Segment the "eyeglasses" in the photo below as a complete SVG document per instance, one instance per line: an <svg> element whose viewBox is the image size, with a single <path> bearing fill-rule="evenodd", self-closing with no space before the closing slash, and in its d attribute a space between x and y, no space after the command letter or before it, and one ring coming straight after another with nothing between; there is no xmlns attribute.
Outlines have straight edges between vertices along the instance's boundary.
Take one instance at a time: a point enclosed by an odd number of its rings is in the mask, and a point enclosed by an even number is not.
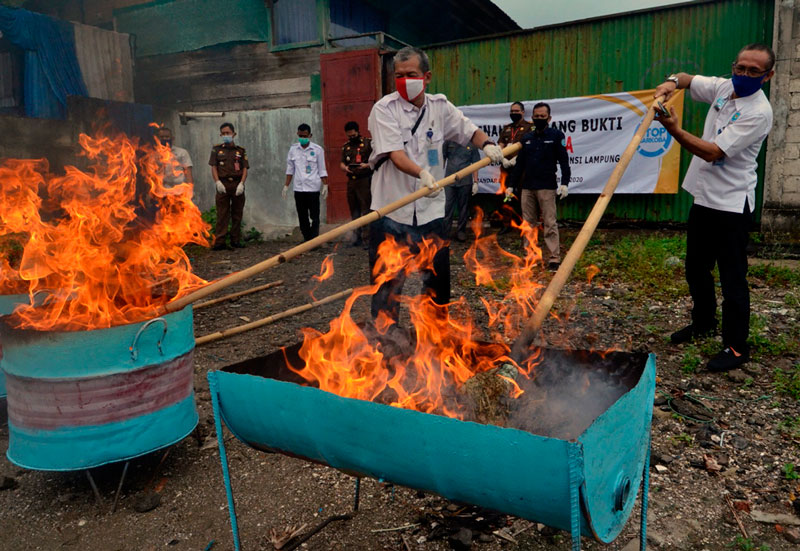
<svg viewBox="0 0 800 551"><path fill-rule="evenodd" d="M737 63L733 61L732 66L733 73L740 76L745 75L749 77L758 77L762 76L768 72L768 70L760 70L756 68L752 67L748 67L741 65L735 64Z"/></svg>

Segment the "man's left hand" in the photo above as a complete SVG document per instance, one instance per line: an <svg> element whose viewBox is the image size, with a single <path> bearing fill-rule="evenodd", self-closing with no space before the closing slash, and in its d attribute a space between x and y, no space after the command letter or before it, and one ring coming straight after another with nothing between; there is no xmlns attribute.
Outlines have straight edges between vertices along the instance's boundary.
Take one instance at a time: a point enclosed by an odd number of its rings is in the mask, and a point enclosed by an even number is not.
<svg viewBox="0 0 800 551"><path fill-rule="evenodd" d="M564 185L560 185L557 191L557 196L558 194L559 199L565 199L568 195L568 186Z"/></svg>
<svg viewBox="0 0 800 551"><path fill-rule="evenodd" d="M492 162L497 163L501 163L504 157L502 150L498 145L494 144L488 144L483 147L483 151L487 157L489 157Z"/></svg>
<svg viewBox="0 0 800 551"><path fill-rule="evenodd" d="M324 199L327 197L328 193L328 185L326 184L324 185L323 185L321 189L320 196L323 200Z"/></svg>
<svg viewBox="0 0 800 551"><path fill-rule="evenodd" d="M240 182L237 186L235 192L235 196L239 196L243 195L245 190L245 186L243 182Z"/></svg>
<svg viewBox="0 0 800 551"><path fill-rule="evenodd" d="M471 189L471 193L472 195L476 195L477 194L479 189L479 185L477 180L473 179L473 181Z"/></svg>
<svg viewBox="0 0 800 551"><path fill-rule="evenodd" d="M664 117L660 112L656 111L655 121L661 123L668 132L672 134L680 128L679 122L674 107L669 107L670 117Z"/></svg>

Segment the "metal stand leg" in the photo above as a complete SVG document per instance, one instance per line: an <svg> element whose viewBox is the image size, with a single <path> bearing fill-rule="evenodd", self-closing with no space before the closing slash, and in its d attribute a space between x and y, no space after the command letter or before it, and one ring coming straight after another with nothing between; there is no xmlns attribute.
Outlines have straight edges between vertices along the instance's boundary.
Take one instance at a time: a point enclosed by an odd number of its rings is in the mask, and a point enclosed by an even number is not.
<svg viewBox="0 0 800 551"><path fill-rule="evenodd" d="M98 489L96 484L88 468L85 472L88 479L91 487L95 496L98 507L102 510L104 509L104 503Z"/></svg>
<svg viewBox="0 0 800 551"><path fill-rule="evenodd" d="M356 477L355 482L354 501L353 512L357 512L359 508L360 498L360 477Z"/></svg>
<svg viewBox="0 0 800 551"><path fill-rule="evenodd" d="M118 501L121 491L129 466L130 461L126 461L123 470L114 499L111 511L112 514L116 512Z"/></svg>
<svg viewBox="0 0 800 551"><path fill-rule="evenodd" d="M580 551L581 538L579 491L581 480L581 449L579 444L570 444L568 450L569 471L570 493L570 523L572 546L572 551Z"/></svg>
<svg viewBox="0 0 800 551"><path fill-rule="evenodd" d="M227 457L224 443L224 439L217 388L217 381L214 371L207 374L212 401L212 404L216 431L217 435L220 458L227 498L235 551L241 550L232 487L228 467Z"/></svg>
<svg viewBox="0 0 800 551"><path fill-rule="evenodd" d="M641 512L640 535L640 551L646 551L647 543L646 533L647 523L647 516L649 489L649 476L650 454L650 449L651 443L648 437L642 482L642 499Z"/></svg>

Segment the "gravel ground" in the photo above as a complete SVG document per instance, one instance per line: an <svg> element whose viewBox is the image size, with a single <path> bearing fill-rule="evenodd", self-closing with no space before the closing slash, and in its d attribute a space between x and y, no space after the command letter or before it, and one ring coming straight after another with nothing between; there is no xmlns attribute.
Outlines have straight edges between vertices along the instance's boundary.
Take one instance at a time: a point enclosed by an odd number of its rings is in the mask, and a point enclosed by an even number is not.
<svg viewBox="0 0 800 551"><path fill-rule="evenodd" d="M774 389L773 370L794 367L797 356L767 356L730 375L683 371L687 347L669 345L665 335L687 322L690 302L685 298L668 303L633 298L636 282L617 282L604 277L602 270L592 283L572 279L556 306L571 315L567 324L548 323L544 336L551 347L654 352L657 356L658 380L654 407L650 505L647 519L650 548L692 550L798 549L798 543L791 543L791 523L800 524L799 485L785 469L787 464L800 464L800 427L789 428L787 420L800 419L800 402ZM169 449L133 461L115 514L108 511L122 468L118 463L92 471L105 503L98 507L84 472L49 473L19 469L3 458L0 463L0 550L231 550L233 546L205 373L248 358L256 358L298 341L301 327L321 329L342 310L340 301L271 325L196 348L195 381L200 422L194 434ZM310 550L422 550L469 549L451 537L472 530L472 550L569 550L568 535L538 524L448 501L431 494L363 478L359 513L351 520L333 522L301 547ZM331 515L351 511L355 479L336 470L297 459L253 450L225 433L243 550L270 550L269 531L306 526L305 530ZM314 292L318 297L368 282L366 251L342 244L324 246L235 287L230 292L281 279L284 285L195 312L195 336L205 335L305 303L325 255L333 255L335 275ZM798 339L797 289L775 288L753 279L752 309L767 320L764 336ZM294 244L296 236L285 240L260 243L235 251L192 250L194 270L207 279L217 278L260 261ZM461 258L467 246L456 242L452 248L453 292L478 310L483 291L472 283ZM637 550L639 505L615 543L605 546L584 538L584 549ZM354 319L366 319L368 303L363 299L356 304ZM0 422L0 447L8 444L8 425ZM507 234L500 242L514 251L518 240ZM749 542L734 543L742 528L749 534ZM633 231L598 230L611 238ZM576 230L563 231L564 243L572 242ZM516 544L492 533L501 528ZM419 281L409 281L408 289L419 288Z"/></svg>

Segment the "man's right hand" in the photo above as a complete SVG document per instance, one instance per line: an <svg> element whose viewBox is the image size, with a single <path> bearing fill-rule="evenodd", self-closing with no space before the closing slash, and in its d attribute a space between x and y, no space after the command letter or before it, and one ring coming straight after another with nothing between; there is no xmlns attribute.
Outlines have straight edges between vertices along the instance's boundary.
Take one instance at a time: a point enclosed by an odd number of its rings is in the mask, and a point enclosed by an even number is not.
<svg viewBox="0 0 800 551"><path fill-rule="evenodd" d="M428 197L433 198L439 195L441 188L437 184L435 179L431 173L426 170L422 170L419 175L419 177L421 184L434 191L428 194Z"/></svg>
<svg viewBox="0 0 800 551"><path fill-rule="evenodd" d="M502 164L503 168L508 169L513 168L516 164L517 157L516 156L509 159L504 157L501 162L502 162Z"/></svg>
<svg viewBox="0 0 800 551"><path fill-rule="evenodd" d="M282 199L285 200L287 199L289 186L285 185L284 185L281 192Z"/></svg>
<svg viewBox="0 0 800 551"><path fill-rule="evenodd" d="M515 197L514 192L514 188L510 187L505 188L505 193L504 202L508 202L509 201L513 198Z"/></svg>
<svg viewBox="0 0 800 551"><path fill-rule="evenodd" d="M226 193L226 189L223 183L219 180L218 179L215 183L217 193L221 194L225 194Z"/></svg>
<svg viewBox="0 0 800 551"><path fill-rule="evenodd" d="M654 97L664 96L663 101L667 101L674 94L677 89L677 84L672 81L666 81L657 86L654 93Z"/></svg>

